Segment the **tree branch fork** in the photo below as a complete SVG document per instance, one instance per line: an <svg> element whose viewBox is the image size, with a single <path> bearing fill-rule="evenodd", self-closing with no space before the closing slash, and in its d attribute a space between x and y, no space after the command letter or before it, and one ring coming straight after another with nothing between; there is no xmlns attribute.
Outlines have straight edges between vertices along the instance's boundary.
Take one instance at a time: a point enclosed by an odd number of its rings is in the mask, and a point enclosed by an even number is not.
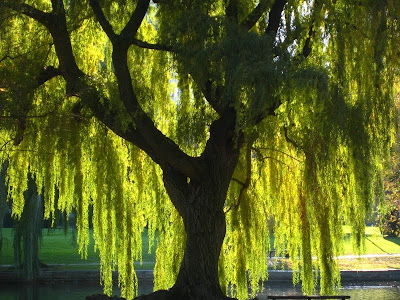
<svg viewBox="0 0 400 300"><path fill-rule="evenodd" d="M120 94L120 99L123 103L127 112L133 117L134 123L129 128L129 132L123 132L121 128L117 128L106 116L105 108L100 105L101 96L94 86L90 86L90 80L86 80L87 76L77 65L72 48L70 36L67 28L65 11L63 1L57 0L51 0L52 11L44 12L32 6L5 0L0 0L0 7L6 7L32 18L46 27L52 35L56 52L59 62L59 67L55 68L51 66L46 67L36 78L38 87L56 76L63 76L67 84L67 95L76 95L84 99L83 104L88 106L99 120L105 124L114 132L137 145L152 157L155 162L164 165L171 165L189 178L200 180L199 174L204 174L204 161L187 155L180 149L178 145L163 134L155 127L154 123L144 111L140 105L132 85L132 80L127 61L127 52L129 47L133 45L143 48L161 51L178 52L178 50L166 45L148 43L135 38L150 5L150 0L139 0L135 9L122 31L118 35L114 30L103 11L98 0L90 0L89 3L98 22L110 40L113 46L113 61ZM267 33L272 33L276 35L279 25L280 17L287 0L275 0L270 8L270 1L262 0L239 25L246 30L250 30L266 12L270 9ZM226 111L222 108L230 105L218 107L208 90L213 83L210 79L196 78L197 81L206 80L205 84L198 84L207 88L203 90L206 99L223 118ZM163 1L156 1L157 5L164 5ZM217 90L221 92L224 88L218 85ZM230 127L234 127L235 118Z"/></svg>

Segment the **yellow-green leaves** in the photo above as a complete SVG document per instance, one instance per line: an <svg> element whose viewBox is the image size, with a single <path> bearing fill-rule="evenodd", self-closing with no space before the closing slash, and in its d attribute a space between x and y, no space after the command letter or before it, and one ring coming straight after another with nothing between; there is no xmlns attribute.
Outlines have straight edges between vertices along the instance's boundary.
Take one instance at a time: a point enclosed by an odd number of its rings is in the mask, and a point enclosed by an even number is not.
<svg viewBox="0 0 400 300"><path fill-rule="evenodd" d="M116 77L112 58L113 46L96 19L88 1L63 1L74 59L84 75L66 87L67 74L58 73L44 84L38 80L46 66L55 70L60 66L52 37L45 27L0 2L0 163L8 163L7 180L8 194L15 217L21 216L28 177L32 177L44 198L46 218L53 218L56 208L77 216L79 252L85 257L89 238L89 210L93 209L93 229L95 244L101 259L101 280L108 295L112 292L112 270L118 270L122 295L131 299L138 291L133 262L141 260L141 232L147 226L150 246L158 245L155 273L155 288L170 288L178 273L186 238L182 220L165 193L161 169L141 150L123 138L128 138L149 151L146 130L140 131L135 112L146 113L148 117L140 120L151 123L183 151L199 160L207 144L211 123L228 110L237 121L231 129L232 144L244 144L225 202L227 230L221 253L219 272L222 286L243 300L248 297L248 283L254 296L260 281L268 277L267 255L270 249L276 249L278 254L289 254L294 271L294 283L302 282L304 292L314 292L320 274L321 293L331 293L340 283L338 267L334 257L341 252L342 224L352 225L355 236L355 247L362 248L364 219L374 203L374 190L394 136L393 82L398 71L399 1L319 1L289 0L284 8L276 35L266 35L273 1L189 1L173 0L152 2L136 35L125 37L133 43L126 52L129 75ZM120 34L139 1L102 0L98 2L115 32ZM261 4L265 9L251 30L238 25ZM52 10L51 1L24 1L49 14ZM129 99L120 99L120 90L131 85L135 95ZM110 128L96 119L94 114L103 120ZM161 161L154 150L152 157ZM80 90L80 84L89 90Z"/></svg>

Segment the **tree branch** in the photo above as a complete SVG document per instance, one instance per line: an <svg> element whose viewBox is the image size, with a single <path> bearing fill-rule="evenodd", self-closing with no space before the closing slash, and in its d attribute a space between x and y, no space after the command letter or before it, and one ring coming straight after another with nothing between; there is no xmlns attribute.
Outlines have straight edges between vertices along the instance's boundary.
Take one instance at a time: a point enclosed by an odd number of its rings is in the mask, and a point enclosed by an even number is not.
<svg viewBox="0 0 400 300"><path fill-rule="evenodd" d="M238 22L238 4L237 0L229 0L229 2L225 10L225 13L228 19L232 21L235 24L239 23Z"/></svg>
<svg viewBox="0 0 400 300"><path fill-rule="evenodd" d="M261 150L272 151L278 152L300 163L302 163L302 161L295 157L285 152L278 149L265 147L252 147L252 151L253 150L261 155Z"/></svg>
<svg viewBox="0 0 400 300"><path fill-rule="evenodd" d="M251 161L252 159L252 151L251 153L252 147L252 142L247 145L245 157L246 163L246 178L244 182L242 182L238 180L233 180L238 183L241 184L241 188L239 192L238 200L237 200L236 204L232 205L226 210L225 209L224 213L228 213L232 208L237 209L242 201L244 197L246 191L249 187L251 183L252 167Z"/></svg>
<svg viewBox="0 0 400 300"><path fill-rule="evenodd" d="M201 165L198 159L190 157L179 148L177 144L160 132L146 113L141 108L132 87L132 80L127 63L127 52L129 45L129 36L133 39L147 11L149 4L149 0L139 0L138 4L129 21L114 45L113 61L120 93L120 99L124 104L127 111L131 114L133 121L126 130L118 121L118 113L100 103L102 97L90 80L78 67L74 56L71 41L66 22L65 9L61 0L52 0L53 13L45 13L24 4L12 4L12 2L0 0L0 6L9 8L33 18L44 25L49 31L53 39L57 57L59 61L59 70L51 67L38 76L38 82L44 82L60 74L64 77L67 87L67 95L74 95L81 98L84 105L91 109L94 115L109 128L118 135L142 149L158 164L168 164L186 176L196 180L203 174Z"/></svg>
<svg viewBox="0 0 400 300"><path fill-rule="evenodd" d="M202 175L201 166L198 159L190 157L181 150L174 142L164 135L158 130L147 116L140 118L135 118L133 123L127 127L120 124L122 122L118 118L119 113L111 108L100 104L101 103L110 103L110 101L102 98L96 88L91 85L87 84L81 87L81 91L77 96L82 99L84 105L90 108L96 118L98 119L117 135L134 144L145 152L159 165L169 165L184 175L192 179L197 179Z"/></svg>
<svg viewBox="0 0 400 300"><path fill-rule="evenodd" d="M12 119L27 118L25 119L32 118L44 118L51 114L55 112L55 108L54 110L48 112L41 115L14 115L0 116L0 120L3 119Z"/></svg>
<svg viewBox="0 0 400 300"><path fill-rule="evenodd" d="M3 144L0 148L0 151L5 151L3 150L9 143L14 142L15 139L14 138L9 140L4 143Z"/></svg>
<svg viewBox="0 0 400 300"><path fill-rule="evenodd" d="M100 6L99 1L100 0L90 0L89 2L95 15L97 20L106 34L110 39L113 43L115 40L117 36L112 27L112 26L107 19L104 14Z"/></svg>
<svg viewBox="0 0 400 300"><path fill-rule="evenodd" d="M241 186L245 186L245 183L242 181L234 177L233 176L231 180L241 185Z"/></svg>
<svg viewBox="0 0 400 300"><path fill-rule="evenodd" d="M284 133L284 134L286 141L293 145L295 148L303 150L305 153L305 151L304 147L296 142L288 136L288 130L286 126L283 127Z"/></svg>
<svg viewBox="0 0 400 300"><path fill-rule="evenodd" d="M314 27L316 26L318 29L318 24L315 24L322 10L324 3L321 1L316 0L314 3L313 13L312 14L311 23L309 27L307 38L304 45L301 53L304 58L307 58L310 54L312 50L312 43L315 33L316 33Z"/></svg>
<svg viewBox="0 0 400 300"><path fill-rule="evenodd" d="M27 4L23 3L16 3L16 1L6 1L0 0L0 7L3 7L8 8L23 14L33 19L46 26L48 24L50 16L50 13L46 13L35 8Z"/></svg>
<svg viewBox="0 0 400 300"><path fill-rule="evenodd" d="M254 26L266 11L268 7L269 0L261 0L259 3L247 17L242 21L240 25L248 31Z"/></svg>
<svg viewBox="0 0 400 300"><path fill-rule="evenodd" d="M309 29L308 36L303 47L302 52L303 57L306 58L310 55L312 49L311 42L312 37L313 39L314 34L313 25L311 25Z"/></svg>
<svg viewBox="0 0 400 300"><path fill-rule="evenodd" d="M58 76L62 75L61 70L52 66L48 66L43 69L36 78L37 83L37 87L38 87L42 85L49 80L57 76Z"/></svg>
<svg viewBox="0 0 400 300"><path fill-rule="evenodd" d="M123 30L122 31L120 35L123 40L127 40L134 37L136 34L145 16L149 6L150 1L148 0L139 0L135 9L130 19Z"/></svg>
<svg viewBox="0 0 400 300"><path fill-rule="evenodd" d="M266 31L266 33L270 35L275 39L276 36L278 31L282 13L285 5L286 5L287 1L288 0L275 0L275 1L269 13L269 18L268 25Z"/></svg>
<svg viewBox="0 0 400 300"><path fill-rule="evenodd" d="M225 111L226 107L221 103L222 91L223 87L218 85L214 86L214 82L212 80L204 78L201 76L197 76L194 72L189 73L196 84L203 94L206 100L215 111L221 116L224 111Z"/></svg>
<svg viewBox="0 0 400 300"><path fill-rule="evenodd" d="M12 59L12 57L8 54L4 55L0 60L0 63L7 59Z"/></svg>
<svg viewBox="0 0 400 300"><path fill-rule="evenodd" d="M283 161L272 156L263 156L261 152L257 149L255 148L254 150L259 157L259 158L263 163L266 159L270 159L275 161L287 167L289 171L293 172L292 168L286 163Z"/></svg>
<svg viewBox="0 0 400 300"><path fill-rule="evenodd" d="M131 44L135 45L141 48L155 50L165 51L169 52L173 52L173 53L177 52L176 50L169 46L158 44L154 44L148 43L144 41L134 38L131 40Z"/></svg>
<svg viewBox="0 0 400 300"><path fill-rule="evenodd" d="M57 14L62 13L64 9L64 5L62 1L63 0L51 0L52 8L53 9L52 12L53 14Z"/></svg>

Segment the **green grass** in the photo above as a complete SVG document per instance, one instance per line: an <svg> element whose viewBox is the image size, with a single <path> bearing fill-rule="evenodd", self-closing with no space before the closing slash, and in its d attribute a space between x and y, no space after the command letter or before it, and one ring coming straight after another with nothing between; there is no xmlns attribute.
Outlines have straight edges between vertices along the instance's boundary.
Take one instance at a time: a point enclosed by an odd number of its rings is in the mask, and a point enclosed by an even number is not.
<svg viewBox="0 0 400 300"><path fill-rule="evenodd" d="M43 229L42 236L42 244L39 253L39 257L42 263L51 265L54 264L60 264L64 266L53 267L56 269L69 270L78 270L82 269L89 270L99 270L99 253L94 251L94 243L91 231L90 233L90 243L87 250L87 259L82 259L78 252L78 246L74 245L72 231L69 230L66 236L63 229ZM14 263L13 250L13 230L5 227L3 230L3 248L0 252L0 265L11 265ZM154 267L155 258L154 249L149 255L148 250L148 238L146 230L142 235L143 243L143 256L142 263L139 262L135 263L135 269L153 269Z"/></svg>
<svg viewBox="0 0 400 300"><path fill-rule="evenodd" d="M366 227L365 234L366 234L365 247L365 253L360 254L396 254L400 253L400 237L383 237L380 232L378 227ZM344 250L343 255L359 254L354 251L350 232L351 232L350 226L344 226L345 239L344 242Z"/></svg>
<svg viewBox="0 0 400 300"><path fill-rule="evenodd" d="M60 264L60 266L53 267L53 269L60 270L99 270L99 255L94 251L92 234L88 251L88 256L86 260L81 258L78 253L78 249L72 241L72 230L65 235L63 229L54 229L50 230L44 229L42 244L39 255L41 261L46 264ZM381 235L378 228L374 227L366 227L366 250L364 254L393 254L400 253L400 238L386 238ZM3 248L0 252L0 265L12 265L14 260L13 257L13 242L12 229L3 229ZM147 232L144 232L142 237L143 241L143 263L135 262L135 269L153 269L155 260L154 248L151 254L148 254L148 239ZM396 260L400 261L398 257L394 259L370 259L358 260L357 263L366 265L365 268L382 268L391 266L396 268L400 267ZM350 228L345 226L344 229L345 235L343 255L349 255L354 254L350 232ZM355 261L349 261L347 266L342 266L346 269L351 268Z"/></svg>

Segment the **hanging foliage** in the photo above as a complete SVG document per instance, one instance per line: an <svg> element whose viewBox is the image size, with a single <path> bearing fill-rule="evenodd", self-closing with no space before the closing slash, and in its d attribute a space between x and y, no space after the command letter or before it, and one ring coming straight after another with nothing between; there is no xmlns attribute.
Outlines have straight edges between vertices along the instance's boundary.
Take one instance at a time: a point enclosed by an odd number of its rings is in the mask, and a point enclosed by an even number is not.
<svg viewBox="0 0 400 300"><path fill-rule="evenodd" d="M341 284L336 256L341 252L342 224L352 225L355 248L363 249L364 218L374 203L376 187L394 137L393 82L399 71L398 56L400 6L398 1L263 0L259 1L226 0L216 1L191 0L83 1L39 0L16 1L0 0L0 164L8 163L6 178L13 216L18 219L23 215L28 178L32 176L39 191L43 191L44 217L53 220L56 209L77 212L77 240L81 256L86 257L89 240L89 207L93 207L93 229L95 248L99 251L101 279L106 294L112 293L112 271L117 270L122 295L130 300L137 295L137 279L133 262L142 260L141 232L148 227L150 249L156 245L155 287L194 299L220 299L229 292L235 297L246 300L250 284L252 297L259 289L259 281L268 279L267 255L272 248L288 253L294 270L293 283L301 282L304 293L313 293L319 283L323 294L331 293ZM275 242L271 246L269 221L273 217ZM211 258L196 262L196 250Z"/></svg>

